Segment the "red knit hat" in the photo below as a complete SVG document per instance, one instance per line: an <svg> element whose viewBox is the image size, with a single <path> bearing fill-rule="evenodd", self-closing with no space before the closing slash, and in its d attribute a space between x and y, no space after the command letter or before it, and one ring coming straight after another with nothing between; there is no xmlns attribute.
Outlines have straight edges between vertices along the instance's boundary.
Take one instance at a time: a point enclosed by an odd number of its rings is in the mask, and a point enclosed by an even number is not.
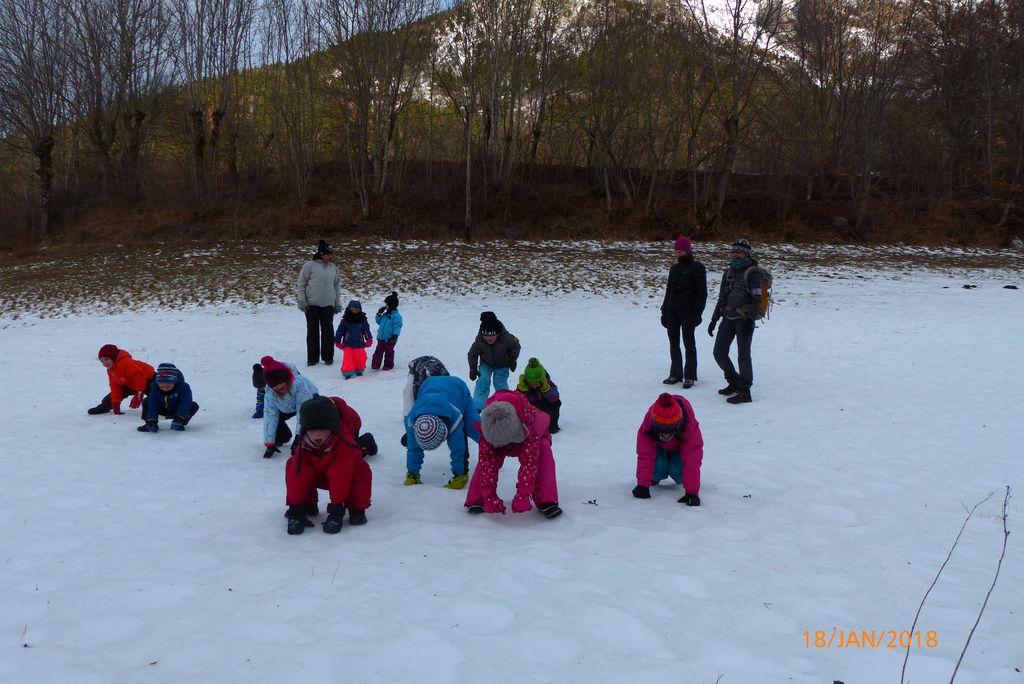
<svg viewBox="0 0 1024 684"><path fill-rule="evenodd" d="M113 344L105 344L100 349L98 353L98 358L108 358L112 360L116 360L119 352L119 349Z"/></svg>
<svg viewBox="0 0 1024 684"><path fill-rule="evenodd" d="M675 430L683 420L683 414L681 406L672 396L667 393L662 393L654 405L651 410L651 416L656 430L664 432L670 432Z"/></svg>
<svg viewBox="0 0 1024 684"><path fill-rule="evenodd" d="M288 382L292 380L292 374L289 368L285 365L269 356L264 356L261 360L264 378L268 386L273 387L283 382Z"/></svg>

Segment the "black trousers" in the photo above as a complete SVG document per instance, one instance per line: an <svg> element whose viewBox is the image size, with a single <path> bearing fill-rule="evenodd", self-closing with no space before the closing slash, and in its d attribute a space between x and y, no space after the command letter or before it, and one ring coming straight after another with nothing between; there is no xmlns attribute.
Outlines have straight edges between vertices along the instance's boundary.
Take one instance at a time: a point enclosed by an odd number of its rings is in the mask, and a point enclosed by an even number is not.
<svg viewBox="0 0 1024 684"><path fill-rule="evenodd" d="M714 358L724 373L726 381L736 387L743 389L749 389L753 383L753 374L751 352L752 341L755 325L754 320L741 319L723 319L719 327L714 346ZM737 351L739 372L737 372L729 356L730 349L734 338L737 344Z"/></svg>
<svg viewBox="0 0 1024 684"><path fill-rule="evenodd" d="M560 428L558 424L560 413L560 408L562 404L560 399L554 402L542 401L534 406L546 414L550 417L550 423L549 428L551 432L558 432Z"/></svg>
<svg viewBox="0 0 1024 684"><path fill-rule="evenodd" d="M278 424L276 429L275 444L280 447L285 444L291 439L293 434L286 421L296 416L296 413L285 413L281 412L279 416Z"/></svg>
<svg viewBox="0 0 1024 684"><path fill-rule="evenodd" d="M674 378L681 379L697 380L697 355L695 333L697 322L692 316L681 316L675 312L667 311L666 317L670 356L671 362L669 375ZM685 349L685 367L680 346L680 338Z"/></svg>
<svg viewBox="0 0 1024 684"><path fill-rule="evenodd" d="M306 312L307 334L306 338L307 344L307 362L311 364L318 363L321 359L328 364L333 363L334 349L333 306L318 306L308 305Z"/></svg>

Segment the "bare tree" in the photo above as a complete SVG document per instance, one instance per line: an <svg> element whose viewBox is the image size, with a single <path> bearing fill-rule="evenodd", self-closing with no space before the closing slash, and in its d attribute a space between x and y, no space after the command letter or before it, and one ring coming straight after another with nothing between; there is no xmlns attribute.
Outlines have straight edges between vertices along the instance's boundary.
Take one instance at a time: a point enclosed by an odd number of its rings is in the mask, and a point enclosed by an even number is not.
<svg viewBox="0 0 1024 684"><path fill-rule="evenodd" d="M54 0L0 0L0 85L0 139L29 152L37 161L37 187L39 195L39 226L41 234L47 234L50 229L54 170L53 155L59 126L64 118L67 95L67 56L62 44L66 35L63 12Z"/></svg>

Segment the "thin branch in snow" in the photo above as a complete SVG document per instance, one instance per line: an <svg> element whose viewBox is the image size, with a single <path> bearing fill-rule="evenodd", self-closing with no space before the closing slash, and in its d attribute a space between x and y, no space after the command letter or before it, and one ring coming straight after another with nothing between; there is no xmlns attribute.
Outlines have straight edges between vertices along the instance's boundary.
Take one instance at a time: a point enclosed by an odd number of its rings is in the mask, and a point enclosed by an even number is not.
<svg viewBox="0 0 1024 684"><path fill-rule="evenodd" d="M998 559L994 576L978 614L976 619L969 633L951 676L949 684L953 684L958 671L977 627L979 623L999 577L1001 566L1005 556L1008 540L1009 532L1007 528L1007 506L1010 493L1010 487L1006 486L1002 508L1003 541L1002 546L1001 553Z"/></svg>
<svg viewBox="0 0 1024 684"><path fill-rule="evenodd" d="M930 593L937 583L944 569L948 563L969 521L978 507L989 500L995 494L993 492L970 508L964 521L945 559L941 565L931 584L926 591L920 602L912 624L910 628L910 632L912 635L917 624L924 605ZM909 642L904 655L903 664L901 670L900 684L904 684L905 680L905 674L910 651L910 646Z"/></svg>

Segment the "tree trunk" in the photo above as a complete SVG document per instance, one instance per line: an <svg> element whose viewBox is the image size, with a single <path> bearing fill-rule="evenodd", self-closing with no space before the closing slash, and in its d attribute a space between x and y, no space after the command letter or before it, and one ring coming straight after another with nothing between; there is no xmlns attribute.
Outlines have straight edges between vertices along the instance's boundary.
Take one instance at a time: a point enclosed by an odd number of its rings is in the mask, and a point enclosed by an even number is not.
<svg viewBox="0 0 1024 684"><path fill-rule="evenodd" d="M192 130L192 146L193 170L196 194L201 198L205 197L206 185L205 162L205 153L206 141L204 115L201 106L190 110L190 115Z"/></svg>
<svg viewBox="0 0 1024 684"><path fill-rule="evenodd" d="M705 226L711 229L712 233L717 235L723 226L723 211L728 192L729 180L738 150L738 139L739 125L738 118L735 114L728 117L724 124L726 136L723 160L716 185L716 189L712 204L705 212Z"/></svg>
<svg viewBox="0 0 1024 684"><path fill-rule="evenodd" d="M47 137L33 144L33 150L39 162L37 172L39 187L40 233L43 237L48 235L51 227L52 185L54 172L52 155L55 143L53 137Z"/></svg>

